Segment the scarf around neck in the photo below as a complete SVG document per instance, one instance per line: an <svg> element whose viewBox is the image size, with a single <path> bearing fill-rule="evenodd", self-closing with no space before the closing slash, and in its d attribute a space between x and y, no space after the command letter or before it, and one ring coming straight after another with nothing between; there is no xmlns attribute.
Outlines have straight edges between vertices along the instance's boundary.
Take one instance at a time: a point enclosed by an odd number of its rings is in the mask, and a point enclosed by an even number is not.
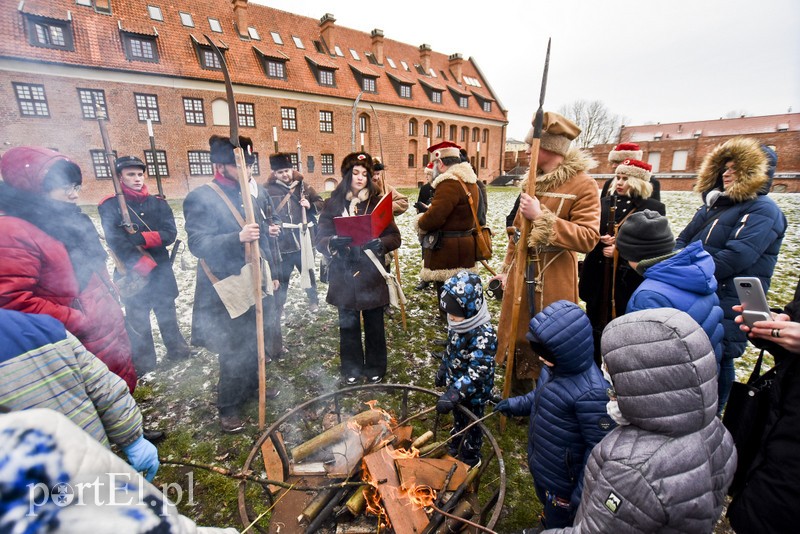
<svg viewBox="0 0 800 534"><path fill-rule="evenodd" d="M484 298L481 307L475 315L460 322L452 322L448 316L448 328L460 334L466 333L473 329L491 321L491 317L488 310L487 304Z"/></svg>
<svg viewBox="0 0 800 534"><path fill-rule="evenodd" d="M147 198L149 196L149 192L146 184L144 184L141 190L137 191L129 187L121 182L120 184L124 195L127 200L139 203L143 203Z"/></svg>

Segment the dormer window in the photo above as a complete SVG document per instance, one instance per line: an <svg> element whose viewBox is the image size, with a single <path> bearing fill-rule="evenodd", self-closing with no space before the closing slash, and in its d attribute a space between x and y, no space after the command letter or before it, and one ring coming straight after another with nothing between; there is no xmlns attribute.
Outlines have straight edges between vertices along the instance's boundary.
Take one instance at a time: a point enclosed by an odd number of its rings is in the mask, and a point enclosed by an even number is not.
<svg viewBox="0 0 800 534"><path fill-rule="evenodd" d="M60 20L30 15L26 15L25 19L28 32L29 43L34 46L71 51L74 51L71 20Z"/></svg>
<svg viewBox="0 0 800 534"><path fill-rule="evenodd" d="M129 60L152 62L158 62L159 60L156 43L156 37L147 35L142 35L133 33L123 32L122 37L126 55Z"/></svg>
<svg viewBox="0 0 800 534"><path fill-rule="evenodd" d="M191 39L195 49L201 68L208 70L222 70L220 59L211 46L206 43L198 41L192 34ZM227 51L227 46L221 41L215 38L214 41L217 46L223 54Z"/></svg>

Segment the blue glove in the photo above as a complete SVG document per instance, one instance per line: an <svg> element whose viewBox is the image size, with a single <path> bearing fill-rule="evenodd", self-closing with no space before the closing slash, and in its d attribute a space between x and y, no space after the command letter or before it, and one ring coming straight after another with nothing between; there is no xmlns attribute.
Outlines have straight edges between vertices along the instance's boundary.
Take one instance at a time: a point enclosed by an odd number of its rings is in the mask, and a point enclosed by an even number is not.
<svg viewBox="0 0 800 534"><path fill-rule="evenodd" d="M510 403L508 399L503 399L495 405L494 410L495 412L499 412L503 415L508 416L512 416L511 410Z"/></svg>
<svg viewBox="0 0 800 534"><path fill-rule="evenodd" d="M143 472L147 481L152 482L158 470L159 466L158 452L156 447L142 436L129 445L123 448L123 451L127 457L130 465L138 472Z"/></svg>
<svg viewBox="0 0 800 534"><path fill-rule="evenodd" d="M457 389L451 387L445 393L441 395L436 405L436 411L441 414L445 414L451 412L460 401L460 395Z"/></svg>

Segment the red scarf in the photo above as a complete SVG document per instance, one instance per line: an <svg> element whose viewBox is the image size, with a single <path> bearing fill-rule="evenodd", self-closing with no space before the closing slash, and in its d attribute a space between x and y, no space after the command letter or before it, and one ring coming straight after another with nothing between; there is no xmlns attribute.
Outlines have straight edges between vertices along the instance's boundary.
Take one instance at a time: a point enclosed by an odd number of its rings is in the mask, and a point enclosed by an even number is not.
<svg viewBox="0 0 800 534"><path fill-rule="evenodd" d="M214 176L214 181L218 182L221 185L234 188L239 189L239 181L230 179L218 172L216 172Z"/></svg>
<svg viewBox="0 0 800 534"><path fill-rule="evenodd" d="M148 189L146 184L143 184L142 190L137 191L129 187L121 182L122 191L126 199L127 200L139 203L143 203L149 195Z"/></svg>

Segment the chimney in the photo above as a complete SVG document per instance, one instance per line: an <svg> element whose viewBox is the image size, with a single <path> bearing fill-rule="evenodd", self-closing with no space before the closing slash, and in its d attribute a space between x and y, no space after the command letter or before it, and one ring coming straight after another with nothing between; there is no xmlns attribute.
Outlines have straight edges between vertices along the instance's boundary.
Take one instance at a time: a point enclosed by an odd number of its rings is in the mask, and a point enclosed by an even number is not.
<svg viewBox="0 0 800 534"><path fill-rule="evenodd" d="M247 9L248 5L248 0L232 0L234 19L239 35L243 37L249 37L248 26L249 26Z"/></svg>
<svg viewBox="0 0 800 534"><path fill-rule="evenodd" d="M431 52L431 46L428 44L423 44L419 46L420 56L420 63L422 67L426 74L429 74L431 66L430 64Z"/></svg>
<svg viewBox="0 0 800 534"><path fill-rule="evenodd" d="M383 65L384 61L384 34L382 30L376 28L372 30L371 34L372 40L372 53L376 60L379 65Z"/></svg>
<svg viewBox="0 0 800 534"><path fill-rule="evenodd" d="M328 51L332 54L335 54L335 19L334 15L330 13L326 13L320 20L320 37L327 47Z"/></svg>
<svg viewBox="0 0 800 534"><path fill-rule="evenodd" d="M462 75L462 70L463 56L459 53L455 53L449 56L449 69L459 85L463 84Z"/></svg>

